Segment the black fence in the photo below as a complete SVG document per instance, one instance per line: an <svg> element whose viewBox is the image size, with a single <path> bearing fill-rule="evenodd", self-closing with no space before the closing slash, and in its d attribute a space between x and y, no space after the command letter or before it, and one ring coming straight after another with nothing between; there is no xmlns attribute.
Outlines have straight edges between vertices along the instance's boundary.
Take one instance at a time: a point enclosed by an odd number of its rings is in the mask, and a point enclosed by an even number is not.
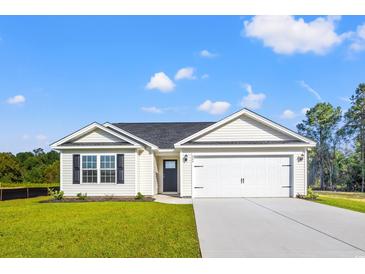
<svg viewBox="0 0 365 274"><path fill-rule="evenodd" d="M0 201L16 199L29 198L41 196L47 196L48 194L48 188L42 187L34 187L32 188L18 188L0 189ZM59 190L59 187L52 187L52 189Z"/></svg>

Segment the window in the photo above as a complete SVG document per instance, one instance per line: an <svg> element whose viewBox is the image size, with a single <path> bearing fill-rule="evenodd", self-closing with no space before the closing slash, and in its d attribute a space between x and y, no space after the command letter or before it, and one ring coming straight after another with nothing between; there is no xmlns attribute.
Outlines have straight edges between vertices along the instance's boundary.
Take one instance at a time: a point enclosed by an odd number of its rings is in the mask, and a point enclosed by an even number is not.
<svg viewBox="0 0 365 274"><path fill-rule="evenodd" d="M175 169L176 167L176 161L170 161L166 160L165 163L165 169Z"/></svg>
<svg viewBox="0 0 365 274"><path fill-rule="evenodd" d="M81 164L82 170L81 172L82 176L82 183L116 183L116 155L82 155L82 166Z"/></svg>
<svg viewBox="0 0 365 274"><path fill-rule="evenodd" d="M95 155L86 155L82 156L82 182L85 183L97 183L97 176L98 178L97 171L97 156Z"/></svg>
<svg viewBox="0 0 365 274"><path fill-rule="evenodd" d="M102 183L115 183L116 176L114 175L116 174L115 167L116 169L115 160L115 156L113 155L101 155L100 158L100 176L101 174L100 181Z"/></svg>

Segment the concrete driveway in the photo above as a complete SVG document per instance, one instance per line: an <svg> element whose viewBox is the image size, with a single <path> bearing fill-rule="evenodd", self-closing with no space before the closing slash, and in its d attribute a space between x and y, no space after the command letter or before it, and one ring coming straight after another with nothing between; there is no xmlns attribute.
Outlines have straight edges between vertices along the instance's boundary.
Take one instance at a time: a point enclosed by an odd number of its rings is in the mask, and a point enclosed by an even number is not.
<svg viewBox="0 0 365 274"><path fill-rule="evenodd" d="M196 220L200 245L203 257L365 257L365 214L298 199L286 198L202 198L193 200L195 216Z"/></svg>

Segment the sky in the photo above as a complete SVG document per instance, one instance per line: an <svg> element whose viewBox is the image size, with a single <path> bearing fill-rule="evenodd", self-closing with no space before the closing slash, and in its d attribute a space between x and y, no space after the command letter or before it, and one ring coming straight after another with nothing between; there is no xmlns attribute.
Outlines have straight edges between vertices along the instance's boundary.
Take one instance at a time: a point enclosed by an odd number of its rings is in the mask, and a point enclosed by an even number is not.
<svg viewBox="0 0 365 274"><path fill-rule="evenodd" d="M305 111L319 102L329 102L346 110L349 106L348 98L353 94L358 84L365 81L365 16L328 17L324 16L117 16L38 16L0 16L0 120L2 127L0 135L0 151L12 152L29 151L39 147L49 150L49 144L92 122L217 121L240 109L246 107L292 129L304 118Z"/></svg>

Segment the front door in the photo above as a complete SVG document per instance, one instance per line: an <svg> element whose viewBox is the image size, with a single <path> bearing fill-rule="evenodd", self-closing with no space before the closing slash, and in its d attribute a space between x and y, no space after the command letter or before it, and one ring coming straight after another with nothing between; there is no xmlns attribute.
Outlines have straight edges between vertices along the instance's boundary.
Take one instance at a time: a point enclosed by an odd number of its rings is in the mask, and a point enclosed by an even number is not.
<svg viewBox="0 0 365 274"><path fill-rule="evenodd" d="M177 160L163 160L163 192L177 192Z"/></svg>

